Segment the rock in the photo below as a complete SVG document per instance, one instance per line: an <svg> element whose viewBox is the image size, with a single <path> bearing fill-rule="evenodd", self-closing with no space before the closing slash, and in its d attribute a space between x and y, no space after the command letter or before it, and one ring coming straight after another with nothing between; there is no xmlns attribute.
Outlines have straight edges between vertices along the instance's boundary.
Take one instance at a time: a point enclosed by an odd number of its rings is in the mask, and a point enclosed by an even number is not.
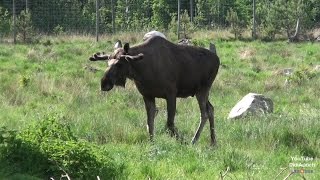
<svg viewBox="0 0 320 180"><path fill-rule="evenodd" d="M248 115L248 114L255 115L262 115L273 112L273 103L271 99L264 96L260 94L253 93L249 93L238 102L232 109L229 114L228 119L235 119L244 117Z"/></svg>
<svg viewBox="0 0 320 180"><path fill-rule="evenodd" d="M313 70L313 71L320 72L320 65L316 65Z"/></svg>
<svg viewBox="0 0 320 180"><path fill-rule="evenodd" d="M158 31L151 31L147 33L146 33L143 38L143 41L145 41L150 38L155 36L159 36L164 38L167 39L165 35L162 33Z"/></svg>
<svg viewBox="0 0 320 180"><path fill-rule="evenodd" d="M292 75L294 71L292 68L287 68L282 70L282 74L288 76Z"/></svg>
<svg viewBox="0 0 320 180"><path fill-rule="evenodd" d="M283 69L275 71L275 74L278 75L291 76L293 74L294 70L293 68L286 68L284 69Z"/></svg>

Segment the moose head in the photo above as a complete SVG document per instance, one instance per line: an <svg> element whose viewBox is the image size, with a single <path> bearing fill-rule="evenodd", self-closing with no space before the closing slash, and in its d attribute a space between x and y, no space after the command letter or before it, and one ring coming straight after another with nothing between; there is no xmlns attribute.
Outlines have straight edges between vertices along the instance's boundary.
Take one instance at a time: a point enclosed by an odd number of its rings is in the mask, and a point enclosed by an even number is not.
<svg viewBox="0 0 320 180"><path fill-rule="evenodd" d="M115 49L113 53L109 55L108 55L104 53L96 53L88 59L91 61L107 61L108 65L108 66L102 78L101 79L101 90L104 91L108 91L110 90L115 86L113 85L125 87L126 82L126 78L128 77L130 70L131 66L130 63L143 59L144 54L132 55L134 56L129 55L129 43L125 43L124 47L122 47L121 42L122 41L118 41L115 45Z"/></svg>

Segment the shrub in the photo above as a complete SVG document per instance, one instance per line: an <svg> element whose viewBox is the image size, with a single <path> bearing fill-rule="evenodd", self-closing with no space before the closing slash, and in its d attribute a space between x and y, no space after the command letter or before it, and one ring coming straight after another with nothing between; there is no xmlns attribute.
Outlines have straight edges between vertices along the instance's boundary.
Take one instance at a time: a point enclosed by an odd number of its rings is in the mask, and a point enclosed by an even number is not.
<svg viewBox="0 0 320 180"><path fill-rule="evenodd" d="M58 122L56 117L49 117L44 120L36 124L29 127L25 130L21 132L11 131L4 128L0 129L0 155L1 162L6 162L8 166L11 166L13 172L18 173L24 173L29 174L43 178L54 177L58 178L62 174L68 173L71 178L90 179L94 179L98 176L107 179L112 179L121 177L125 167L123 163L118 163L106 152L101 150L95 145L78 139L71 131L69 126Z"/></svg>
<svg viewBox="0 0 320 180"><path fill-rule="evenodd" d="M62 26L58 25L55 27L54 27L53 31L54 35L59 36L59 35L63 35L64 31L64 28Z"/></svg>
<svg viewBox="0 0 320 180"><path fill-rule="evenodd" d="M316 72L312 72L312 71L305 67L303 67L301 68L296 71L294 71L294 73L288 78L288 82L292 83L296 83L296 84L300 85L304 82L309 80L315 77L316 76Z"/></svg>

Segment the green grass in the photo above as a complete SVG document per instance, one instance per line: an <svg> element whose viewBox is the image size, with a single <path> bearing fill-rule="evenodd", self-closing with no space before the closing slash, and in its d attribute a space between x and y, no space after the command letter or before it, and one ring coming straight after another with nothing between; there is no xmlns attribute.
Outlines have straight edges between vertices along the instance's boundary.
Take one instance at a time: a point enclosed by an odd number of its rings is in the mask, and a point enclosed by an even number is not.
<svg viewBox="0 0 320 180"><path fill-rule="evenodd" d="M199 39L206 47L211 40L215 42L222 64L220 71L211 91L210 98L215 107L216 130L218 143L216 147L209 147L209 129L207 125L197 145L188 145L182 144L170 137L165 131L166 111L165 100L157 99L158 114L156 118L156 135L154 144L149 142L146 127L146 115L142 98L132 82L128 82L126 88L117 88L107 93L100 93L100 80L106 65L101 62L89 62L87 57L98 51L111 52L115 37L106 37L96 44L91 37L76 37L44 38L40 44L22 45L0 44L0 127L22 131L31 124L39 122L51 114L56 114L61 122L68 124L75 135L89 143L96 144L105 152L124 165L127 179L216 179L229 167L226 179L274 179L283 168L287 168L277 178L285 178L293 168L288 167L292 156L304 156L316 158L310 162L315 164L314 172L303 176L307 179L320 179L319 165L320 147L320 77L319 72L312 72L313 67L320 64L320 44L305 43L291 44L284 42L264 42L258 41L248 42L217 39L205 36ZM251 117L234 121L227 119L229 111L241 98L249 92L264 94L274 100L274 113L263 117ZM186 142L190 141L198 125L200 113L195 98L178 99L177 105L176 124ZM316 75L299 78L285 85L286 77L278 72L285 68L291 68L302 72L306 69ZM6 171L4 167L0 174L5 179L30 178L36 174L17 173ZM99 70L95 73L86 69L89 65ZM293 174L291 179L301 179L300 174ZM124 37L128 40L143 39L137 38Z"/></svg>

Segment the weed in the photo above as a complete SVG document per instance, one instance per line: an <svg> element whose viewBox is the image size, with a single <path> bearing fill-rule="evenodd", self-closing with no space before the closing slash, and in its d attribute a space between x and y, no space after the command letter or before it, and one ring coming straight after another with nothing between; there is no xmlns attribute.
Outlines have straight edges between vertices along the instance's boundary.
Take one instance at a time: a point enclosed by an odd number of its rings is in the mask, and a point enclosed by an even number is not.
<svg viewBox="0 0 320 180"><path fill-rule="evenodd" d="M311 70L308 69L310 68L303 67L295 71L294 72L288 79L289 82L299 84L297 85L301 85L303 82L308 81L316 76L316 73L311 71Z"/></svg>

